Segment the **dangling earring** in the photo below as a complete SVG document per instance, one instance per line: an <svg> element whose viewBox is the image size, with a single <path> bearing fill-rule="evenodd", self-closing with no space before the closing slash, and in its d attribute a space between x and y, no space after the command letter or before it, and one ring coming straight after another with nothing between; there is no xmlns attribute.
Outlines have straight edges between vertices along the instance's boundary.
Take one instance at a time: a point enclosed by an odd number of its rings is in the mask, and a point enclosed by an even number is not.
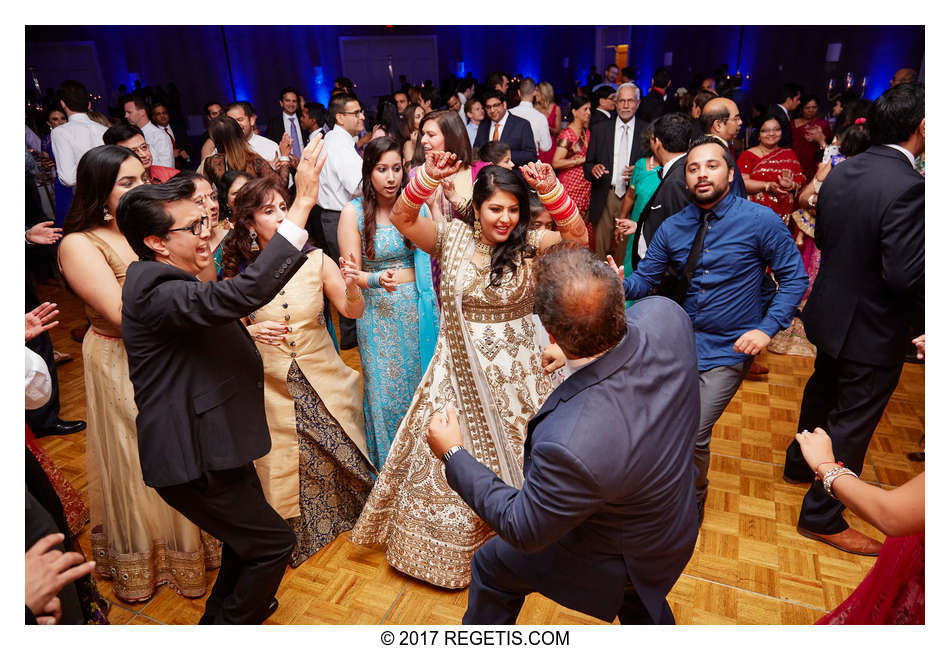
<svg viewBox="0 0 950 650"><path fill-rule="evenodd" d="M480 219L476 216L474 223L474 237L477 241L481 241L482 229Z"/></svg>
<svg viewBox="0 0 950 650"><path fill-rule="evenodd" d="M106 222L113 220L113 216L110 214L107 206L104 206L103 211L104 214L103 219Z"/></svg>
<svg viewBox="0 0 950 650"><path fill-rule="evenodd" d="M259 252L260 248L257 242L257 235L255 231L250 231L251 244L250 248L251 252Z"/></svg>

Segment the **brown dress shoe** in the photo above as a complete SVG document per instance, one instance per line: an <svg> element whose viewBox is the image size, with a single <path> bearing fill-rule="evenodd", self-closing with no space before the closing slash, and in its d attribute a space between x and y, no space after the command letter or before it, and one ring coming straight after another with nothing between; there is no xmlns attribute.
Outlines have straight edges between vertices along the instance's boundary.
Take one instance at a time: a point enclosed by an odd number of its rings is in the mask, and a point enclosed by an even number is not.
<svg viewBox="0 0 950 650"><path fill-rule="evenodd" d="M839 533L827 535L813 532L798 526L797 530L803 536L827 544L844 552L866 556L878 556L883 544L849 527Z"/></svg>
<svg viewBox="0 0 950 650"><path fill-rule="evenodd" d="M753 361L748 370L746 374L756 376L767 375L769 371L767 367L761 364L756 361Z"/></svg>

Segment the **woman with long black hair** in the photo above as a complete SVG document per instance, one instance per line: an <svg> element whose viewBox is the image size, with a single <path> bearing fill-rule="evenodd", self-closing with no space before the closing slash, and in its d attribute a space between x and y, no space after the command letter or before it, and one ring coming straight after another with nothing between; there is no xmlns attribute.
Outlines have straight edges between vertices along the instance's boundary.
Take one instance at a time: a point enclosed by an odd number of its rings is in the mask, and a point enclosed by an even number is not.
<svg viewBox="0 0 950 650"><path fill-rule="evenodd" d="M549 377L544 374L533 319L532 262L537 252L565 239L586 243L587 229L549 164L533 163L521 167L524 180L513 171L497 166L484 167L475 179L471 203L462 207L462 218L443 222L419 217L421 207L445 179L457 174L462 164L448 151L432 151L393 207L388 219L413 244L442 262L442 317L435 353L403 419L376 484L350 538L358 544L385 543L388 562L396 569L439 586L460 590L470 583L470 557L493 533L446 483L441 464L431 453L425 438L431 416L452 404L458 412L466 448L510 485L521 486L525 426L553 389ZM537 191L560 231L530 230L529 186Z"/></svg>
<svg viewBox="0 0 950 650"><path fill-rule="evenodd" d="M58 251L60 269L71 289L83 300L90 325L82 343L87 412L86 451L91 519L91 543L98 577L111 579L115 596L129 603L148 599L161 584L168 583L184 596L197 597L206 592L205 569L220 566L220 545L174 509L143 481L137 442L136 411L126 352L121 333L121 293L128 265L139 259L117 227L114 217L120 197L133 188L149 182L149 174L131 149L108 144L87 151L78 164L75 196L64 224L64 236Z"/></svg>

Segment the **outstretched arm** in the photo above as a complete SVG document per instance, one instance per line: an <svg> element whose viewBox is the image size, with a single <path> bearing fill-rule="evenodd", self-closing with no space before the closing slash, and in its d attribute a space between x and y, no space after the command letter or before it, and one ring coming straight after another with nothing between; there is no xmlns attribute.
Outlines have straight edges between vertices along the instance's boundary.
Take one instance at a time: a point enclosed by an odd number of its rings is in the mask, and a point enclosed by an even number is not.
<svg viewBox="0 0 950 650"><path fill-rule="evenodd" d="M403 192L393 208L390 219L400 232L426 253L432 254L435 248L437 233L437 223L433 219L419 219L419 211L428 198L435 193L440 181L457 173L461 166L461 162L456 160L456 154L445 152L428 152L425 165L418 168L416 175Z"/></svg>
<svg viewBox="0 0 950 650"><path fill-rule="evenodd" d="M557 178L550 164L533 162L522 166L520 170L527 183L538 192L540 199L556 224L558 232L547 232L539 244L542 250L564 239L587 245L588 235L586 226L581 218L573 201Z"/></svg>

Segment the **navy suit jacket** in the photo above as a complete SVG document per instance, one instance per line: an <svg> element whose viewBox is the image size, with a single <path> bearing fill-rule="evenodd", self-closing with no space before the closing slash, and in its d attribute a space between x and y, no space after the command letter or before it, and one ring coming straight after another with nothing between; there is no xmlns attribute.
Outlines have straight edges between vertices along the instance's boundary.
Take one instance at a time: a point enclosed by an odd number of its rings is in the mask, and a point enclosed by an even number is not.
<svg viewBox="0 0 950 650"><path fill-rule="evenodd" d="M511 151L511 159L516 167L531 162L538 161L538 155L530 122L513 114L509 110L506 121L498 139L508 145ZM474 143L474 148L478 148L490 141L493 122L489 119L483 119L479 126Z"/></svg>
<svg viewBox="0 0 950 650"><path fill-rule="evenodd" d="M678 305L664 297L647 297L627 310L627 333L620 343L601 357L568 377L551 395L527 426L523 489L513 489L464 450L451 456L445 470L449 484L506 543L527 554L554 545L577 562L560 562L555 569L562 584L552 597L566 605L611 621L621 606L625 584L629 579L655 622L660 620L666 596L691 557L698 533L693 459L700 404L694 336L690 319ZM592 576L590 566L605 567Z"/></svg>
<svg viewBox="0 0 950 650"><path fill-rule="evenodd" d="M901 364L910 338L924 332L924 229L925 181L902 152L886 146L873 146L864 152L837 164L829 173L818 197L815 242L822 252L821 266L803 313L803 319L810 340L825 353L833 357L879 366L892 366Z"/></svg>

